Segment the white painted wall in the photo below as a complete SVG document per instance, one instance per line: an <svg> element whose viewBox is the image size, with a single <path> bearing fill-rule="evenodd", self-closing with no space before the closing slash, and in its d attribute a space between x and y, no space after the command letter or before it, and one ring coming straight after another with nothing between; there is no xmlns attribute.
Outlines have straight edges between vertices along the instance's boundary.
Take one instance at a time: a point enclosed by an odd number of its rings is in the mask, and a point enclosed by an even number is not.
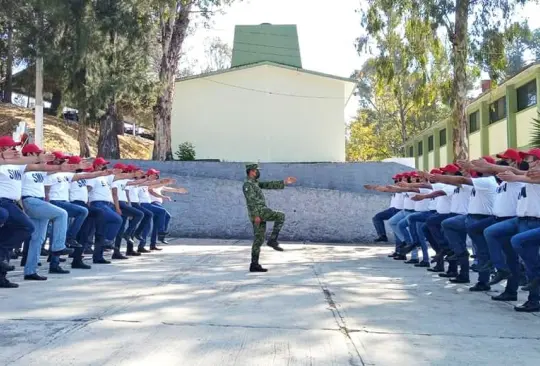
<svg viewBox="0 0 540 366"><path fill-rule="evenodd" d="M449 163L448 160L447 147L446 145L444 146L439 148L440 150L440 156L439 161L440 159L440 165L443 166L447 165Z"/></svg>
<svg viewBox="0 0 540 366"><path fill-rule="evenodd" d="M333 161L345 162L345 133L344 112L347 82L331 79L267 65L263 65L176 83L172 114L172 144L174 152L180 143L188 141L194 144L198 159L219 159L228 161L296 162ZM252 89L291 95L328 97L319 99L287 96L254 91Z"/></svg>
<svg viewBox="0 0 540 366"><path fill-rule="evenodd" d="M434 161L434 151L432 151L428 153L428 165L427 169L431 170L432 169L433 169L435 164Z"/></svg>
<svg viewBox="0 0 540 366"><path fill-rule="evenodd" d="M477 159L481 157L482 156L481 141L481 137L480 130L469 135L469 155L470 159Z"/></svg>
<svg viewBox="0 0 540 366"><path fill-rule="evenodd" d="M506 118L505 120L489 125L488 129L489 147L489 154L494 155L503 152L507 149L508 144L507 143L507 123Z"/></svg>
<svg viewBox="0 0 540 366"><path fill-rule="evenodd" d="M539 109L535 106L519 112L516 115L517 147L524 147L530 145L531 137L532 133L533 119L538 119L538 113Z"/></svg>

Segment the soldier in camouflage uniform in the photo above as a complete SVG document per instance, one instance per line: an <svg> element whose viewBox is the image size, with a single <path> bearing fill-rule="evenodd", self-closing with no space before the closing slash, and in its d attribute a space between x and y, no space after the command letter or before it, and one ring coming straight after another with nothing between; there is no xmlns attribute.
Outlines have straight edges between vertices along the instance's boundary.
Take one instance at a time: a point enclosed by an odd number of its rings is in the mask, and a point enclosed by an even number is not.
<svg viewBox="0 0 540 366"><path fill-rule="evenodd" d="M278 251L283 251L277 240L280 231L284 223L285 217L284 213L269 209L266 204L262 189L284 189L285 185L295 183L297 178L289 177L283 181L258 182L260 174L258 164L248 164L246 167L247 179L243 186L243 192L245 197L248 210L249 218L252 223L255 237L252 248L250 272L267 272L259 263L260 249L265 239L266 227L266 223L270 221L274 222L273 230L267 243L267 245Z"/></svg>

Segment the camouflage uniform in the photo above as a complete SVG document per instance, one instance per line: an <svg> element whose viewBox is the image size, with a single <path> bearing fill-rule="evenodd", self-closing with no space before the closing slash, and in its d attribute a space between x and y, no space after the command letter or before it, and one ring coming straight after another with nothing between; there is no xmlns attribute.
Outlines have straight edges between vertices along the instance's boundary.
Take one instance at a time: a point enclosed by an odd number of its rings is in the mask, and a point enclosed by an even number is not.
<svg viewBox="0 0 540 366"><path fill-rule="evenodd" d="M272 210L267 207L262 189L284 189L285 185L283 181L278 181L260 182L256 179L248 178L243 185L243 191L246 201L249 218L253 226L254 234L255 238L252 247L252 263L258 263L259 259L260 249L265 239L266 227L266 222L270 221L274 222L273 230L267 243L272 246L272 244L277 245L277 238L284 223L285 217L284 213ZM258 164L248 164L245 169L258 169ZM259 225L254 224L255 217L260 217L261 221Z"/></svg>

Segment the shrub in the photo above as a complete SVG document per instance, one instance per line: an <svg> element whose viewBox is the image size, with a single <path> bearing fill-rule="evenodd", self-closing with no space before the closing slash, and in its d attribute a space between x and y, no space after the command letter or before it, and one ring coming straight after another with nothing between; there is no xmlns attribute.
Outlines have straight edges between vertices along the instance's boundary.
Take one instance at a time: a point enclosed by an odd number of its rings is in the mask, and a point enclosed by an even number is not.
<svg viewBox="0 0 540 366"><path fill-rule="evenodd" d="M178 160L183 161L194 161L196 156L195 149L194 145L192 143L188 142L184 142L178 146L178 149L175 154L176 155Z"/></svg>

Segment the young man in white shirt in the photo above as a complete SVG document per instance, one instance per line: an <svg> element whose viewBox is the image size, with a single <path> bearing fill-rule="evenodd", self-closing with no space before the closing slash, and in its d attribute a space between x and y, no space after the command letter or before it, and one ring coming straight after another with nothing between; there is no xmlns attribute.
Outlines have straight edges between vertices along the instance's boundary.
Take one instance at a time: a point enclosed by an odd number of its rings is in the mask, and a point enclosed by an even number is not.
<svg viewBox="0 0 540 366"><path fill-rule="evenodd" d="M388 239L384 222L388 220L398 212L403 209L403 197L401 193L393 193L390 203L390 206L386 209L378 213L372 218L373 224L377 233L378 237L373 241L377 243L380 242L388 242ZM398 183L401 179L401 174L397 174L392 177L394 184Z"/></svg>
<svg viewBox="0 0 540 366"><path fill-rule="evenodd" d="M165 216L164 229L162 233L158 234L158 240L164 244L169 244L166 240L169 230L168 230L171 217L170 213L162 206L163 200L171 201L171 198L162 194L164 192L174 193L179 194L183 194L188 193L186 189L179 187L175 187L161 186L163 187L152 188L148 189L151 196L152 205L162 208L165 212ZM176 184L175 180L170 184Z"/></svg>

